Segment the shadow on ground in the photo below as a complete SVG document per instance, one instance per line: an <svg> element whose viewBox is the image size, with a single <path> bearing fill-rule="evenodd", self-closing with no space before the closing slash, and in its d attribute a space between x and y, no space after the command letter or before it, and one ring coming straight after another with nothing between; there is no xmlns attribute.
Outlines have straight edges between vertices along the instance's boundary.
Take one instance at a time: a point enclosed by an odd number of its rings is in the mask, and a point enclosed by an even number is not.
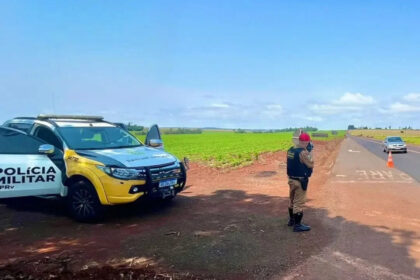
<svg viewBox="0 0 420 280"><path fill-rule="evenodd" d="M388 232L345 220L341 217L329 218L326 209L308 208L304 218L313 228L312 232L295 234L286 225L287 198L248 193L238 190L219 190L210 195L187 196L181 195L171 203L159 203L148 201L140 201L134 204L109 208L105 221L100 224L81 224L68 219L60 202L35 198L0 200L0 262L12 264L0 271L0 279L7 272L35 274L36 278L43 278L44 273L55 275L77 271L84 266L95 271L105 264L122 265L126 268L148 266L179 279L195 275L199 278L236 279L265 279L275 275L283 274L312 255L318 253L336 238L338 230L363 233L361 240L348 240L352 245L342 253L379 265L386 266L394 272L420 276L420 271L408 254L407 248L419 237L417 233L408 231L400 232L405 241L395 245ZM389 260L394 255L405 256L390 267ZM377 247L366 249L365 242L375 242ZM38 266L46 257L49 265ZM71 276L84 278L77 274Z"/></svg>

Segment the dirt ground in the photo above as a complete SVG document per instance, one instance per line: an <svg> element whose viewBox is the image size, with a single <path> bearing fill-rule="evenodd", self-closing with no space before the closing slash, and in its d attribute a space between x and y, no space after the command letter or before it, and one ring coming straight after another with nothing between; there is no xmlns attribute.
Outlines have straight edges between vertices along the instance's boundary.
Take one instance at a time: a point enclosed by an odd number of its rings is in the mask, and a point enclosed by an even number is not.
<svg viewBox="0 0 420 280"><path fill-rule="evenodd" d="M253 165L237 169L225 170L212 169L192 163L188 176L187 188L172 203L159 203L142 200L134 204L109 208L104 222L99 224L80 224L68 218L60 201L34 198L0 200L0 279L214 279L266 279L274 276L285 275L294 267L303 262L311 256L320 252L334 240L338 230L324 220L328 218L327 210L322 207L322 198L317 193L329 177L341 140L326 142L316 141L314 154L316 167L310 182L308 194L309 199L304 219L314 227L311 232L295 234L287 226L288 185L286 177L285 152L263 154Z"/></svg>

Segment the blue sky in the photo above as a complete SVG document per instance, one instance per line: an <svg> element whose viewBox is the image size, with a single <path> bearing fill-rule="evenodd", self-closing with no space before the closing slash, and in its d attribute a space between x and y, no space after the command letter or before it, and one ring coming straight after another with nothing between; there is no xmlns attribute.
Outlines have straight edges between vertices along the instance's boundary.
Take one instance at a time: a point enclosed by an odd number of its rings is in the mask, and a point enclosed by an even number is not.
<svg viewBox="0 0 420 280"><path fill-rule="evenodd" d="M246 128L278 128L311 125L326 129L346 128L348 124L375 126L411 126L420 128L420 1L320 1L310 0L288 1L194 1L0 1L0 122L15 116L32 116L42 113L103 115L112 121L129 121L146 125L157 123L163 126Z"/></svg>

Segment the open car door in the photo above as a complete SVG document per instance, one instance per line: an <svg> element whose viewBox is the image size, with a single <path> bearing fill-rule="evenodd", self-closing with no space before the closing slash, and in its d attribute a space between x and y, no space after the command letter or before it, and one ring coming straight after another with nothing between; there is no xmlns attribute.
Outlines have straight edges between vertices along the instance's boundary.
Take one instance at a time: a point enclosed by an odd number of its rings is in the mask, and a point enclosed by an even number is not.
<svg viewBox="0 0 420 280"><path fill-rule="evenodd" d="M147 134L145 142L146 145L151 147L161 149L163 150L164 148L163 142L161 138L161 133L157 124L156 124L152 126L151 126Z"/></svg>
<svg viewBox="0 0 420 280"><path fill-rule="evenodd" d="M62 188L62 173L60 169L54 161L54 157L62 157L62 153L54 148L54 146L48 144L31 136L27 135L20 131L4 128L0 128L0 198L6 198L30 196L51 195L60 195Z"/></svg>

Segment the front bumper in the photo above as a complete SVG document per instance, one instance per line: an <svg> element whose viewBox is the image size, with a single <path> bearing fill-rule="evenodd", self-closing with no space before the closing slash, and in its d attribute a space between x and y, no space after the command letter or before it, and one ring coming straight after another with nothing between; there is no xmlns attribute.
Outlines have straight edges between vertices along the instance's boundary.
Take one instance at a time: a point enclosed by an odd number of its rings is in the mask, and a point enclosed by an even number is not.
<svg viewBox="0 0 420 280"><path fill-rule="evenodd" d="M156 170L159 170L159 167L146 167L146 180L120 180L104 174L101 178L102 183L104 187L107 198L110 204L121 204L130 203L135 201L142 196L146 196L156 198L162 198L173 197L184 189L187 177L186 170L182 162L180 165L181 172L175 176L175 175L162 176L160 177L155 174ZM159 187L159 182L163 180L167 180L169 179L176 179L176 185L160 188Z"/></svg>
<svg viewBox="0 0 420 280"><path fill-rule="evenodd" d="M405 152L407 151L407 147L388 147L387 150L393 152L398 152L396 151Z"/></svg>
<svg viewBox="0 0 420 280"><path fill-rule="evenodd" d="M149 184L141 185L135 185L131 187L130 192L131 193L141 192L145 195L152 198L162 198L173 197L183 190L185 186L186 180L184 179L179 178L176 185L172 186L163 187L159 187L159 182L153 182Z"/></svg>
<svg viewBox="0 0 420 280"><path fill-rule="evenodd" d="M173 197L184 189L186 182L187 178L186 169L183 163L180 163L180 167L181 171L178 176L166 176L160 177L157 175L155 173L156 168L146 168L146 184L138 186L134 186L130 189L130 193L133 193L134 189L138 189L137 192L142 192L149 197L154 198L162 198ZM159 187L159 182L165 180L169 180L171 179L176 179L176 184L171 186Z"/></svg>

